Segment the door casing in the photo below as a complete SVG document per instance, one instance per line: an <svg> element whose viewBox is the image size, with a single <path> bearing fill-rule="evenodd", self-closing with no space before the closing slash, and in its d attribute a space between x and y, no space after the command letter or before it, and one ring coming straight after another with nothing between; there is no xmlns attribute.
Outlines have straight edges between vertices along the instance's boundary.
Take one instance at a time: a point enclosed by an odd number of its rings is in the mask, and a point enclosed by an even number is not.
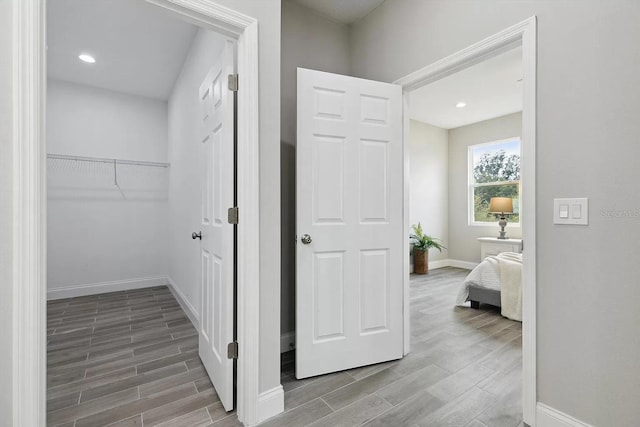
<svg viewBox="0 0 640 427"><path fill-rule="evenodd" d="M41 426L46 424L46 204L46 151L45 128L46 84L46 0L22 0L13 3L13 108L14 114L13 145L13 265L12 392L14 426ZM248 425L253 425L282 411L284 406L283 390L270 390L268 399L259 399L259 238L259 107L258 20L208 0L146 0L152 4L164 8L199 26L236 39L238 48L237 68L243 84L238 94L238 202L241 212L241 220L238 226L238 332L239 349L238 370L238 419Z"/></svg>
<svg viewBox="0 0 640 427"><path fill-rule="evenodd" d="M521 206L522 235L524 244L523 269L523 410L524 423L536 427L537 397L536 370L536 208L535 204L536 164L536 142L537 18L533 16L504 30L423 68L409 74L393 82L403 87L404 109L404 229L408 234L410 229L409 212L409 120L410 92L421 87L455 73L515 47L522 46L523 78L522 149L521 178L524 183ZM409 353L410 337L409 281L409 251L404 251L404 350L405 354Z"/></svg>

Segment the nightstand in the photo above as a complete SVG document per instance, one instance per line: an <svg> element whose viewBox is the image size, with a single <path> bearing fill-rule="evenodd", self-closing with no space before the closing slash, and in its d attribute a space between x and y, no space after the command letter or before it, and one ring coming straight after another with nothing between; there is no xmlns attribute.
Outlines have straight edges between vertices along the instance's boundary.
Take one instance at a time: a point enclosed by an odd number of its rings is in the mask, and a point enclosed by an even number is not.
<svg viewBox="0 0 640 427"><path fill-rule="evenodd" d="M502 252L511 252L522 253L522 239L500 239L493 237L482 237L477 239L480 243L481 247L481 260L484 260L488 256L494 256Z"/></svg>

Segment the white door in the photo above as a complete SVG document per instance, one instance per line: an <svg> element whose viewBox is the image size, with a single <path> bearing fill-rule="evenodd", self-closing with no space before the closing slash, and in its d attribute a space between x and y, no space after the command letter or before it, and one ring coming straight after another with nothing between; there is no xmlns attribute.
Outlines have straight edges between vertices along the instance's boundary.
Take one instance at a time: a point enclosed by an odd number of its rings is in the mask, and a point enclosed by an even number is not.
<svg viewBox="0 0 640 427"><path fill-rule="evenodd" d="M400 358L403 354L403 251L408 249L406 234L403 229L403 186L402 91L400 86L298 68L297 87L297 186L296 377L302 378Z"/></svg>
<svg viewBox="0 0 640 427"><path fill-rule="evenodd" d="M233 410L233 361L227 358L227 345L233 341L233 307L234 261L233 225L228 223L227 210L233 206L234 172L234 94L228 90L228 75L234 74L233 45L228 42L216 65L209 72L201 85L199 93L201 109L198 123L202 131L199 143L201 152L201 301L199 347L199 354L226 411Z"/></svg>

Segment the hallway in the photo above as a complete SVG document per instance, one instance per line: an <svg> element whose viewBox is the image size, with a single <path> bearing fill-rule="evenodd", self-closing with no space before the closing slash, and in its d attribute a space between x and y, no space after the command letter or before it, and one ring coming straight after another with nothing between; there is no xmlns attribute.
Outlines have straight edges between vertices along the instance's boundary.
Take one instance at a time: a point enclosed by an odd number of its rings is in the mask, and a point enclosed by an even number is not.
<svg viewBox="0 0 640 427"><path fill-rule="evenodd" d="M282 381L285 391L285 413L266 422L264 426L357 426L425 426L517 427L522 425L522 370L521 323L502 318L497 308L481 305L479 310L454 305L459 286L470 271L448 267L429 271L428 275L411 275L411 353L401 360L300 380L295 379L294 352L285 353L282 358Z"/></svg>

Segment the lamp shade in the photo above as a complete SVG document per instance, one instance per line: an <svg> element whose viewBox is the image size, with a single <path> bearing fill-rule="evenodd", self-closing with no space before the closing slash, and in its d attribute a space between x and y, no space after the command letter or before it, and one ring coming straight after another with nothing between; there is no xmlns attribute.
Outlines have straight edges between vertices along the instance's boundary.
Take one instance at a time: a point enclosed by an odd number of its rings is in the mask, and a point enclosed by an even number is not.
<svg viewBox="0 0 640 427"><path fill-rule="evenodd" d="M513 202L511 198L505 197L492 197L490 200L489 212L494 213L513 213Z"/></svg>

